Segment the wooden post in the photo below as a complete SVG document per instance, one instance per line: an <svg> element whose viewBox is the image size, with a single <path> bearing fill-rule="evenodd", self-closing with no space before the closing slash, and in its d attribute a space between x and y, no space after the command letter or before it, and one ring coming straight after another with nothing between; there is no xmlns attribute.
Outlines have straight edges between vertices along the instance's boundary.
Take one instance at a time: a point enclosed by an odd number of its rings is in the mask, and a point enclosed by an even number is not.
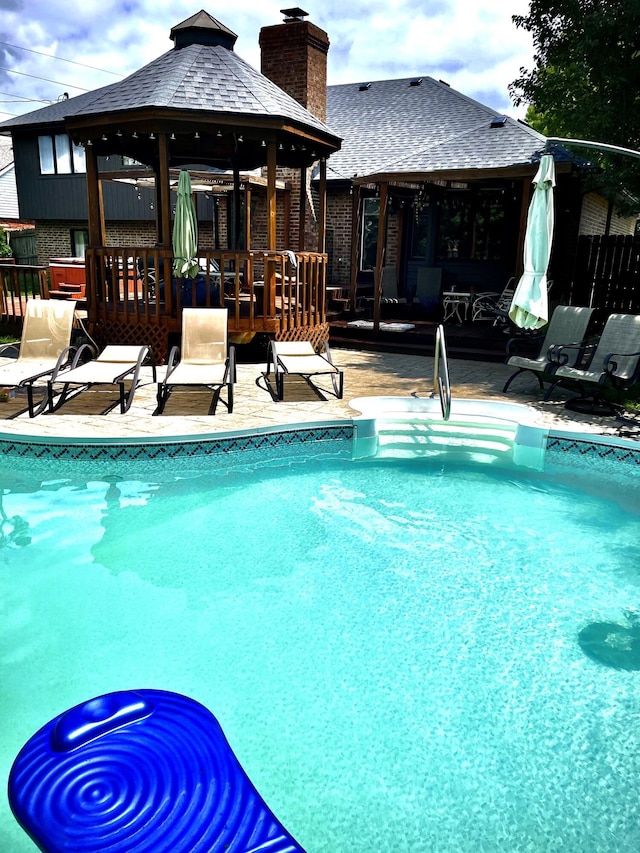
<svg viewBox="0 0 640 853"><path fill-rule="evenodd" d="M267 155L267 250L275 253L277 240L276 227L276 142L271 140L268 144ZM265 291L264 304L266 316L275 316L276 278L276 261L266 259L264 272L265 280Z"/></svg>
<svg viewBox="0 0 640 853"><path fill-rule="evenodd" d="M298 248L301 252L305 250L306 224L306 178L307 172L306 167L301 167L300 172L299 201L299 231Z"/></svg>
<svg viewBox="0 0 640 853"><path fill-rule="evenodd" d="M241 202L239 169L234 157L233 168L233 217L231 242L228 235L227 240L228 244L231 243L230 248L235 251L239 249L241 226Z"/></svg>
<svg viewBox="0 0 640 853"><path fill-rule="evenodd" d="M385 250L386 222L388 194L388 183L383 181L380 185L380 195L379 216L377 240L376 266L375 270L374 311L374 333L379 332L380 316L380 306L382 294L382 269L384 264Z"/></svg>
<svg viewBox="0 0 640 853"><path fill-rule="evenodd" d="M321 158L320 163L319 193L318 230L318 253L326 253L326 205L327 188L326 177L326 158Z"/></svg>
<svg viewBox="0 0 640 853"><path fill-rule="evenodd" d="M352 191L352 212L351 235L350 283L350 309L355 311L357 298L357 281L359 250L358 242L360 235L361 211L361 206L360 202L361 196L359 185L354 185Z"/></svg>
<svg viewBox="0 0 640 853"><path fill-rule="evenodd" d="M160 245L169 249L171 245L171 219L170 196L169 159L167 133L158 133L158 140L159 179L156 196L156 202L160 207L158 214L158 241ZM170 287L166 290L170 292Z"/></svg>
<svg viewBox="0 0 640 853"><path fill-rule="evenodd" d="M245 251L250 251L251 247L251 189L250 184L248 181L245 188L244 201L244 211L245 215L244 224L244 247Z"/></svg>
<svg viewBox="0 0 640 853"><path fill-rule="evenodd" d="M523 181L522 198L519 227L516 255L516 266L514 274L517 282L523 273L524 265L524 243L528 213L531 195L531 187L532 183L531 179L524 178Z"/></svg>
<svg viewBox="0 0 640 853"><path fill-rule="evenodd" d="M267 228L267 249L270 251L276 251L276 147L276 142L271 140L268 144L267 155L267 213L268 217Z"/></svg>
<svg viewBox="0 0 640 853"><path fill-rule="evenodd" d="M88 227L89 247L94 248L104 247L104 220L102 208L102 195L97 162L94 146L86 146L86 175L88 210Z"/></svg>

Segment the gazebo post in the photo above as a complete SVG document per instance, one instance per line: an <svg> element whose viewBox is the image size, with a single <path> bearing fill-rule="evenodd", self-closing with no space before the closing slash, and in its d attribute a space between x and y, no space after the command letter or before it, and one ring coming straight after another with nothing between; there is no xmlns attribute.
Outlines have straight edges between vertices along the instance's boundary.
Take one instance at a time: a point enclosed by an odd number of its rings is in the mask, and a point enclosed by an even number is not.
<svg viewBox="0 0 640 853"><path fill-rule="evenodd" d="M326 253L326 196L327 192L326 169L326 159L321 157L320 164L319 187L318 235L318 246L317 251L320 253Z"/></svg>
<svg viewBox="0 0 640 853"><path fill-rule="evenodd" d="M240 174L237 162L234 157L232 168L233 174L233 216L231 240L230 248L237 252L239 247L241 228L241 205L240 182ZM229 236L226 241L229 243Z"/></svg>
<svg viewBox="0 0 640 853"><path fill-rule="evenodd" d="M277 152L275 141L269 141L267 145L267 252L275 252L277 247L276 216L276 174ZM270 314L275 315L276 289L276 265L275 260L265 262L265 303Z"/></svg>
<svg viewBox="0 0 640 853"><path fill-rule="evenodd" d="M251 251L251 187L248 181L245 186L244 199L244 247L246 251Z"/></svg>
<svg viewBox="0 0 640 853"><path fill-rule="evenodd" d="M307 172L306 167L300 167L300 174L299 199L299 225L298 248L301 252L305 250L306 213L306 178Z"/></svg>
<svg viewBox="0 0 640 853"><path fill-rule="evenodd" d="M105 242L104 221L101 184L99 177L97 158L94 147L90 145L85 147L86 159L86 174L88 209L88 228L89 244L91 248L102 248Z"/></svg>
<svg viewBox="0 0 640 853"><path fill-rule="evenodd" d="M385 248L386 222L388 194L388 183L385 181L380 183L380 197L377 245L375 276L374 307L374 331L378 333L380 323L382 288L382 269L384 264Z"/></svg>
<svg viewBox="0 0 640 853"><path fill-rule="evenodd" d="M159 238L158 242L165 248L171 247L171 223L170 198L169 156L167 134L163 132L158 134L159 178L157 185L159 196L158 202L160 207L159 214Z"/></svg>

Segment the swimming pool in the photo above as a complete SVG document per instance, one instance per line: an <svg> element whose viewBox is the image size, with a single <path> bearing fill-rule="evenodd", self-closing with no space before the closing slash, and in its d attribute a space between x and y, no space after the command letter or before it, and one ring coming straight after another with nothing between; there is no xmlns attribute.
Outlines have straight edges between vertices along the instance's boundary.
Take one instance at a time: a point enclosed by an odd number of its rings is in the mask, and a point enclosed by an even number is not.
<svg viewBox="0 0 640 853"><path fill-rule="evenodd" d="M250 778L281 821L309 852L369 851L637 851L637 780L640 774L640 673L633 668L633 620L640 607L640 509L637 450L551 436L544 472L437 459L351 460L351 433L345 426L236 441L224 456L204 456L201 447L103 448L59 444L56 460L34 458L34 447L6 446L2 468L1 705L0 774L5 781L12 758L32 733L57 713L96 694L139 687L175 690L191 696L213 710ZM629 627L629 647L603 663L579 642L589 625ZM33 848L2 802L0 846L4 853L25 853Z"/></svg>

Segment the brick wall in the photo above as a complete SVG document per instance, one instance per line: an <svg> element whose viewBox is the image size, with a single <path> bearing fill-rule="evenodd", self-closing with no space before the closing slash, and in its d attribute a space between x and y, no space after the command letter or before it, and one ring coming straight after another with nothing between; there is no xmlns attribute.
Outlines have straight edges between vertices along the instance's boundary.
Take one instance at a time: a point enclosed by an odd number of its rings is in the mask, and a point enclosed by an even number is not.
<svg viewBox="0 0 640 853"><path fill-rule="evenodd" d="M601 235L605 233L608 209L609 204L607 200L596 193L591 192L584 196L583 201L579 229L579 235ZM614 209L611 219L609 234L614 235L624 235L633 234L638 216L619 216Z"/></svg>

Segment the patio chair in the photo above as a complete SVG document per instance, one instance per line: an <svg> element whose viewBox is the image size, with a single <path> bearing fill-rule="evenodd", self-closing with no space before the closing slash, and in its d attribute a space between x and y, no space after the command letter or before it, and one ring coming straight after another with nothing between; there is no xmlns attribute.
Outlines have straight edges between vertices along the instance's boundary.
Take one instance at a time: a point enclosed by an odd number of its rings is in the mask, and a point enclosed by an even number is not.
<svg viewBox="0 0 640 853"><path fill-rule="evenodd" d="M517 368L503 386L503 394L507 391L513 380L523 372L530 371L537 377L541 390L544 386L543 377L552 374L558 365L549 361L549 353L552 347L569 344L574 348L568 352L567 364L574 365L580 361L584 353L585 346L583 342L589 321L593 312L592 308L559 305L555 308L545 334L537 336L541 342L536 356L531 358L520 355L513 351L518 346L519 338L512 338L507 345L508 356L506 365ZM526 342L531 342L532 337L525 337Z"/></svg>
<svg viewBox="0 0 640 853"><path fill-rule="evenodd" d="M120 410L123 414L129 410L137 387L140 383L140 368L151 358L151 349L147 346L134 346L108 345L97 357L86 360L87 356L96 353L92 344L85 344L78 349L69 369L62 371L48 381L49 412L57 410L66 400L72 388L79 392L96 385L118 385ZM55 386L62 385L62 389L54 403ZM154 383L156 380L156 366L152 363ZM127 392L124 384L129 381L130 386Z"/></svg>
<svg viewBox="0 0 640 853"><path fill-rule="evenodd" d="M422 305L426 312L430 312L437 308L440 302L442 283L442 268L420 267L417 272L416 292L413 298L413 303Z"/></svg>
<svg viewBox="0 0 640 853"><path fill-rule="evenodd" d="M0 385L8 387L26 388L27 394L29 416L33 417L43 411L46 406L48 397L45 393L41 402L35 407L33 399L33 386L37 380L49 376L55 377L60 369L69 362L73 351L70 345L76 302L72 300L55 300L31 299L27 301L20 344L6 344L0 347L0 356L4 356L13 350L17 350L17 358L11 363L0 366Z"/></svg>
<svg viewBox="0 0 640 853"><path fill-rule="evenodd" d="M472 307L472 321L483 319L494 319L494 325L500 322L501 318L506 317L514 296L516 284L515 277L511 277L501 293L490 291L481 292L476 294Z"/></svg>
<svg viewBox="0 0 640 853"><path fill-rule="evenodd" d="M588 362L583 368L571 362L575 347L565 346L552 347L549 356L554 365L553 382L545 396L545 400L549 399L553 391L558 385L569 386L576 382L583 395L567 402L567 408L590 414L614 414L619 407L603 399L602 391L607 388L626 390L640 379L640 315L614 313L609 316L599 340L592 347Z"/></svg>
<svg viewBox="0 0 640 853"><path fill-rule="evenodd" d="M236 380L235 347L228 347L228 312L226 308L184 308L182 314L182 350L175 345L171 350L164 380L158 383L157 399L158 403L156 414L161 414L172 391L178 386L206 386L214 392L208 414L215 414L218 402L222 402L231 414L233 410L233 386ZM222 399L222 390L227 388L227 400Z"/></svg>
<svg viewBox="0 0 640 853"><path fill-rule="evenodd" d="M284 375L301 375L319 394L320 390L311 381L310 376L329 375L332 382L333 392L339 400L343 395L343 372L333 362L328 342L324 344L324 354L317 353L309 341L299 341L289 342L270 340L268 352L266 370L263 375L270 389L271 363L273 367L276 387L276 400L284 401Z"/></svg>

